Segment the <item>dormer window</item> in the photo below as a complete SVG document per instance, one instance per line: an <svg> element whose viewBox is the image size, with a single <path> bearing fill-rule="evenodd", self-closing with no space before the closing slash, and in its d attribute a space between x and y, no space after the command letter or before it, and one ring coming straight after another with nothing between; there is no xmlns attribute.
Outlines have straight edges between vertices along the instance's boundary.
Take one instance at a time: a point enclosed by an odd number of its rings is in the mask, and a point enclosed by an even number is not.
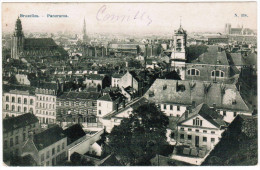
<svg viewBox="0 0 260 170"><path fill-rule="evenodd" d="M167 89L167 85L164 85L163 88L163 90L166 90Z"/></svg>
<svg viewBox="0 0 260 170"><path fill-rule="evenodd" d="M198 118L194 119L193 120L193 125L196 126L202 126L202 120L201 120Z"/></svg>
<svg viewBox="0 0 260 170"><path fill-rule="evenodd" d="M235 105L236 104L236 100L234 98L232 101L232 105Z"/></svg>
<svg viewBox="0 0 260 170"><path fill-rule="evenodd" d="M193 69L189 69L187 72L188 75L193 76L200 76L200 71L198 69L192 68Z"/></svg>
<svg viewBox="0 0 260 170"><path fill-rule="evenodd" d="M149 97L153 97L154 96L154 92L152 91L149 92Z"/></svg>
<svg viewBox="0 0 260 170"><path fill-rule="evenodd" d="M220 70L213 70L211 73L211 77L218 77L223 78L224 76L224 72Z"/></svg>

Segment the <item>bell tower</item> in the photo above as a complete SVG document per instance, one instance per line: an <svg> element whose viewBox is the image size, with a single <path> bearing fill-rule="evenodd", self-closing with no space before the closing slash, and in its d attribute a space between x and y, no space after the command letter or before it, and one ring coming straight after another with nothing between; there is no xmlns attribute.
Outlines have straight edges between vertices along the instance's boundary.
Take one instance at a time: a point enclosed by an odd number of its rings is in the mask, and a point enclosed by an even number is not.
<svg viewBox="0 0 260 170"><path fill-rule="evenodd" d="M16 20L14 35L13 33L11 44L11 58L15 59L19 59L20 56L22 51L23 51L24 37L22 30L22 26L20 18L18 16L17 22Z"/></svg>
<svg viewBox="0 0 260 170"><path fill-rule="evenodd" d="M178 73L182 80L186 79L185 78L186 59L186 43L187 35L185 30L183 29L181 23L179 29L175 31L173 38L173 42L172 51L170 59L171 63L171 68L172 72L174 70Z"/></svg>

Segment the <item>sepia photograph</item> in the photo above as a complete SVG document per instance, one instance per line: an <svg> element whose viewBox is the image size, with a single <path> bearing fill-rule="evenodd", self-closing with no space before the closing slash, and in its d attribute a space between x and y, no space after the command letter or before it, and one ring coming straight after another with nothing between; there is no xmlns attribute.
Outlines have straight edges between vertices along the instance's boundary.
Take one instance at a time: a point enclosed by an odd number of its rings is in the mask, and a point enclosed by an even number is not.
<svg viewBox="0 0 260 170"><path fill-rule="evenodd" d="M202 1L182 2L178 1L158 2L13 2L3 1L1 5L2 50L1 54L2 64L1 74L2 86L2 147L2 167L21 167L42 166L46 167L149 166L258 166L258 120L257 75L257 23L258 1Z"/></svg>

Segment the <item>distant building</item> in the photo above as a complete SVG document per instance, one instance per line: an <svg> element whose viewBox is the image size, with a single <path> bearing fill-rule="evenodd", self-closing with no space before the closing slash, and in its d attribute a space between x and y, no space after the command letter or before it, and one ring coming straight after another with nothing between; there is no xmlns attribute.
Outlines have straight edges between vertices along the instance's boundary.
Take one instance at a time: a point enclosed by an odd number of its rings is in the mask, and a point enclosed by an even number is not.
<svg viewBox="0 0 260 170"><path fill-rule="evenodd" d="M106 75L96 74L89 74L91 75L86 75L86 80L85 78L84 84L86 84L86 87L96 87L97 89L97 91L99 91L104 88L110 85L109 79Z"/></svg>
<svg viewBox="0 0 260 170"><path fill-rule="evenodd" d="M208 37L208 43L209 45L220 44L228 44L229 42L229 38L225 36L216 36L214 37Z"/></svg>
<svg viewBox="0 0 260 170"><path fill-rule="evenodd" d="M29 87L31 83L30 82L27 75L23 74L16 74L15 77L18 83L22 85L29 85Z"/></svg>
<svg viewBox="0 0 260 170"><path fill-rule="evenodd" d="M119 82L123 75L121 74L116 73L112 75L111 78L111 83L112 87L119 87Z"/></svg>
<svg viewBox="0 0 260 170"><path fill-rule="evenodd" d="M57 125L55 126L35 135L31 134L30 135L28 139L25 143L22 150L22 156L30 155L35 161L36 162L38 166L52 166L56 165L62 161L64 161L67 155L67 136L64 134L63 129Z"/></svg>
<svg viewBox="0 0 260 170"><path fill-rule="evenodd" d="M34 134L38 132L39 132L40 129L39 122L36 116L30 113L25 113L27 114L20 115L16 117L9 118L3 119L3 159L5 163L9 164L8 162L15 156L20 156L22 152L22 148L25 142L28 138L30 131Z"/></svg>
<svg viewBox="0 0 260 170"><path fill-rule="evenodd" d="M22 29L22 25L21 21L18 16L18 18L15 25L15 31L12 37L11 46L11 58L18 59L24 56L33 56L37 57L44 56L51 56L60 55L64 50L58 47L58 46L54 41L52 38L25 38Z"/></svg>
<svg viewBox="0 0 260 170"><path fill-rule="evenodd" d="M143 85L143 78L138 75L133 71L127 71L120 79L118 83L119 88L125 88L130 87L137 91L137 92L141 92Z"/></svg>

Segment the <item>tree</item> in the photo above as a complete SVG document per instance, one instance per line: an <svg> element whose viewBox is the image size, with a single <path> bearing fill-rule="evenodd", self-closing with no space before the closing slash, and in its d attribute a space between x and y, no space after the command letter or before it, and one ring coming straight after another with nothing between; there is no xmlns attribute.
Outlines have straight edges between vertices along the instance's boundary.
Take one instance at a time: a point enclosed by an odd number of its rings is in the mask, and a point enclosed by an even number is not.
<svg viewBox="0 0 260 170"><path fill-rule="evenodd" d="M118 155L124 164L129 165L149 165L150 159L160 152L160 148L166 144L166 130L169 120L167 116L162 112L159 109L156 105L152 103L148 103L140 106L136 109L132 113L129 118L123 119L120 125L114 127L108 137L109 141L109 145L111 146L113 152Z"/></svg>

